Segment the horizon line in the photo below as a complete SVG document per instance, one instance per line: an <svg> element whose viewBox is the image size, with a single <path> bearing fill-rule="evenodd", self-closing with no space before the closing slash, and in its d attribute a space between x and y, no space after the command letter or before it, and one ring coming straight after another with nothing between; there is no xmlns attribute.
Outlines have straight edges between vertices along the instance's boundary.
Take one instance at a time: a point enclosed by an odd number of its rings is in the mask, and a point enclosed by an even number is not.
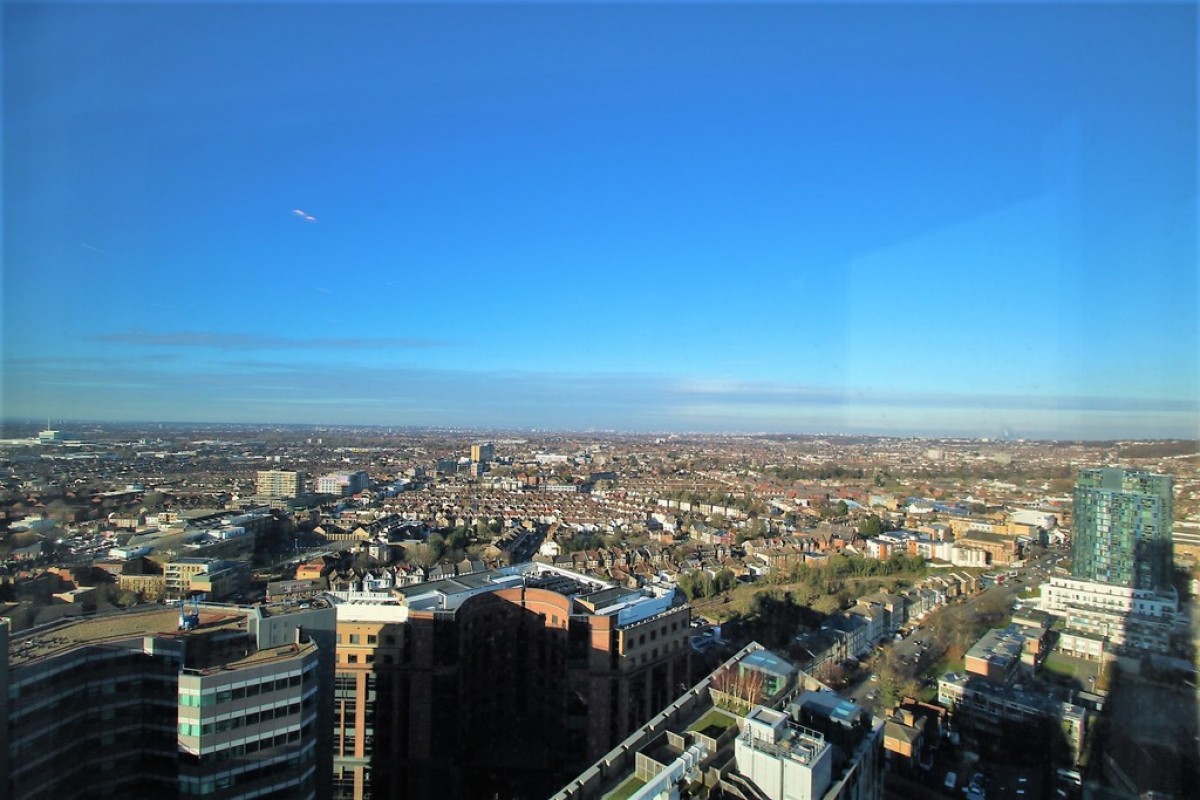
<svg viewBox="0 0 1200 800"><path fill-rule="evenodd" d="M863 438L886 439L949 440L994 443L1042 442L1046 443L1073 442L1094 444L1128 442L1200 442L1200 436L1055 437L1010 435L1006 436L916 433L899 433L769 430L743 430L733 429L720 431L617 428L564 428L544 427L446 425L369 423L208 421L196 420L127 420L88 418L60 418L58 424L114 425L123 427L156 426L186 427L191 426L221 426L247 428L274 427L278 428L395 429L418 432L496 433L651 436L697 437L701 438L738 437L759 438L789 436L812 438ZM0 417L0 425L40 425L41 421L32 417Z"/></svg>

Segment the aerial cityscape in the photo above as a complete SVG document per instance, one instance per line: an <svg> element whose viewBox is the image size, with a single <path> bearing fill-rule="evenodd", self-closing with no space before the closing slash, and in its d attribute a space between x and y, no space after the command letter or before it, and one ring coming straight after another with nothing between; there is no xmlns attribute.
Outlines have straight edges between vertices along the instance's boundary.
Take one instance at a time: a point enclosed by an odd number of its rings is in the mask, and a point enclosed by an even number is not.
<svg viewBox="0 0 1200 800"><path fill-rule="evenodd" d="M858 798L1185 797L1196 780L1195 601L1200 575L1200 460L1196 441L1051 442L820 436L557 434L498 432L489 440L449 431L317 426L143 426L117 423L67 430L12 427L2 446L4 527L0 545L0 687L4 797L163 796L389 798Z"/></svg>
<svg viewBox="0 0 1200 800"><path fill-rule="evenodd" d="M1198 14L1194 2L920 3L82 3L50 1L0 5L4 108L0 316L0 800L199 797L233 800L1185 800L1200 786L1200 704L1195 685L1200 624L1200 266L1197 258Z"/></svg>

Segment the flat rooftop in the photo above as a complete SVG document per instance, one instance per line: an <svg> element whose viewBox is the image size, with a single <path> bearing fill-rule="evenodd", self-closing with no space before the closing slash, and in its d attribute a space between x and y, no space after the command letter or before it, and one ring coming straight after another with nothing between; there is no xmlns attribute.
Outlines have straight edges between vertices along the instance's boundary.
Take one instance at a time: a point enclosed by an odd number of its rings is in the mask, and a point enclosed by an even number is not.
<svg viewBox="0 0 1200 800"><path fill-rule="evenodd" d="M998 705L1015 706L1032 710L1047 716L1078 721L1083 718L1085 711L1081 706L1054 696L1051 689L1044 687L1029 689L993 684L971 673L951 672L939 679L939 683L962 687L966 691L982 695Z"/></svg>
<svg viewBox="0 0 1200 800"><path fill-rule="evenodd" d="M740 660L740 664L785 678L798 673L798 669L766 649L754 651Z"/></svg>
<svg viewBox="0 0 1200 800"><path fill-rule="evenodd" d="M555 592L573 600L581 613L604 615L617 615L623 624L655 613L650 604L662 605L663 598L647 596L640 591L621 587L597 578L546 564L532 562L397 588L395 592L409 609L423 611L454 611L467 599L479 593L521 586Z"/></svg>
<svg viewBox="0 0 1200 800"><path fill-rule="evenodd" d="M9 664L18 667L71 650L80 646L117 642L143 636L160 636L179 637L225 629L238 630L245 614L201 608L199 628L192 632L178 631L179 611L177 607L160 607L149 611L129 612L84 618L67 618L57 624L17 635L10 642Z"/></svg>
<svg viewBox="0 0 1200 800"><path fill-rule="evenodd" d="M866 710L847 699L830 690L813 691L809 690L799 695L793 703L789 705L789 711L793 708L801 709L817 716L823 717L843 725L851 725L860 717L866 714Z"/></svg>
<svg viewBox="0 0 1200 800"><path fill-rule="evenodd" d="M199 606L199 627L189 631L179 631L179 606L171 606L79 618L67 618L34 631L23 632L10 639L9 662L12 667L20 667L82 646L115 643L148 636L193 640L187 648L187 666L192 667L193 659L202 663L197 669L207 668L203 664L213 660L204 654L215 653L210 643L216 633L229 642L232 634L247 633L250 609L233 606ZM224 648L220 660L221 665L237 666L280 657L283 647L258 650L248 638L233 649ZM303 605L271 604L257 607L264 617L280 616L303 610ZM289 656L298 651L289 644ZM191 613L193 607L188 603L186 612ZM316 645L300 645L300 650Z"/></svg>
<svg viewBox="0 0 1200 800"><path fill-rule="evenodd" d="M773 741L757 737L750 725L740 734L739 739L746 746L806 765L812 765L829 747L820 733L806 728L788 720L784 723L778 739Z"/></svg>
<svg viewBox="0 0 1200 800"><path fill-rule="evenodd" d="M1019 659L1027 636L1037 637L1041 631L1031 630L1027 634L1023 626L1013 624L1006 628L989 630L968 650L967 657L982 659L1005 668Z"/></svg>

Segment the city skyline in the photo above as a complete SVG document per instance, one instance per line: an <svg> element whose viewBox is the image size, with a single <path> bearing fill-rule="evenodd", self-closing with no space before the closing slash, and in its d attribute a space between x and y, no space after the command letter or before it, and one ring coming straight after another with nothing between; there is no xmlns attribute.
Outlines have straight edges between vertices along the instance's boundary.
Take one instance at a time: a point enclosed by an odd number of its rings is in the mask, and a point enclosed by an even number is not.
<svg viewBox="0 0 1200 800"><path fill-rule="evenodd" d="M597 5L139 6L11 4L3 9L6 83L2 412L8 418L723 432L799 432L1094 439L1196 436L1200 429L1196 247L1196 11L1189 4L960 5Z"/></svg>

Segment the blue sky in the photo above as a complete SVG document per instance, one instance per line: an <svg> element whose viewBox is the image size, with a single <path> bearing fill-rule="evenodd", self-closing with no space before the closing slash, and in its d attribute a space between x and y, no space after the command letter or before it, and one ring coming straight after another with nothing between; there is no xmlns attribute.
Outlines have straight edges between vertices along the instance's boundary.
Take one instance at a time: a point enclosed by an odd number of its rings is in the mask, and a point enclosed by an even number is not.
<svg viewBox="0 0 1200 800"><path fill-rule="evenodd" d="M642 430L846 432L1059 437L1196 436L1200 422L1198 365L1196 8L1189 4L313 4L8 4L4 6L3 415L58 419L352 423Z"/></svg>

